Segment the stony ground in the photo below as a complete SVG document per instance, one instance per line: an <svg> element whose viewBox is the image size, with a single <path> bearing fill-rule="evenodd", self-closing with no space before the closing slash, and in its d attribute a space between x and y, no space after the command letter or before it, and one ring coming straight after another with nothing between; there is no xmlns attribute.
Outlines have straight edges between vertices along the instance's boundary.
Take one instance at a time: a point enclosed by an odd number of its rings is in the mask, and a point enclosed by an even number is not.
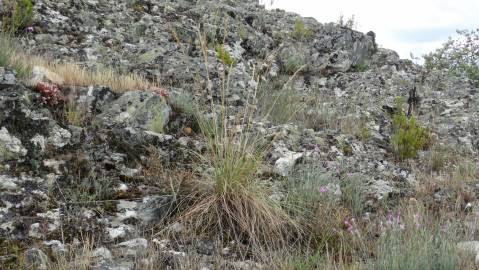
<svg viewBox="0 0 479 270"><path fill-rule="evenodd" d="M243 250L248 249L235 242L218 242L216 238L185 234L184 224L172 220L177 206L177 196L164 179L208 176L209 169L199 163L197 154L206 152L207 144L193 114L198 106L207 116L212 114L210 102L227 106L231 117L230 130L245 128L233 120L246 108L253 108L252 130L270 144L258 177L273 190L271 198L280 202L288 199L288 182L304 179L304 172L312 168L318 184L309 187L317 193L331 192L337 200L343 201L357 191L360 204L349 204L350 216L375 224L405 202L422 205L434 214L442 213L441 219L458 218L462 232L456 242L476 240L479 188L479 92L466 77L450 77L446 71L424 69L408 60L401 60L394 51L378 48L373 31L366 34L332 23L324 24L279 10L268 11L254 1L164 1L42 0L34 2L33 30L18 39L28 53L40 55L54 62L76 62L87 68L112 67L126 73L134 72L158 83L165 91L142 89L121 93L99 85L85 86L61 85L61 100L55 103L46 92L21 80L12 69L0 67L0 263L11 270L21 262L42 269L53 269L48 261L77 266L70 269L280 269ZM400 160L391 148L396 99L403 98L405 113L409 110L430 134L430 142L414 158ZM51 75L36 69L36 78L47 83ZM477 250L477 242L462 242L460 248ZM285 269L322 269L318 266L281 266ZM89 254L80 259L70 254L82 251Z"/></svg>

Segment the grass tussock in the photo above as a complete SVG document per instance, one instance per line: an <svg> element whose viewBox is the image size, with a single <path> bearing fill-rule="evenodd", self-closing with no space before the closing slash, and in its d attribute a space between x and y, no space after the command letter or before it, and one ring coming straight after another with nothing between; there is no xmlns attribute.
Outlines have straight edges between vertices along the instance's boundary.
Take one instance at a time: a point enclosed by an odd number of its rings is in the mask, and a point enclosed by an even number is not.
<svg viewBox="0 0 479 270"><path fill-rule="evenodd" d="M294 231L295 225L292 220L276 201L270 198L271 190L259 180L257 173L262 164L264 149L263 142L250 133L234 134L228 131L225 124L206 120L200 117L199 123L207 143L208 152L200 157L211 170L203 192L195 193L197 197L191 207L181 213L180 219L197 233L202 234L213 231L220 231L229 239L248 243L255 247L265 247L270 248L285 244L289 234Z"/></svg>
<svg viewBox="0 0 479 270"><path fill-rule="evenodd" d="M178 215L178 219L197 235L207 235L211 236L211 232L220 232L221 240L232 240L242 243L246 243L251 247L261 249L272 249L286 244L288 239L298 228L295 223L277 201L271 198L272 191L260 179L258 172L262 165L268 145L252 129L252 117L254 113L251 109L247 109L239 114L233 122L229 121L230 117L225 97L229 91L230 73L225 67L221 74L221 104L217 105L211 102L211 118L206 114L197 112L197 121L206 143L206 151L202 153L196 153L207 172L195 187L191 190L190 203L188 207ZM205 35L199 33L200 41L206 67L208 65L208 49ZM256 103L256 92L248 98L252 103ZM242 128L237 130L234 126ZM212 93L212 89L207 89Z"/></svg>
<svg viewBox="0 0 479 270"><path fill-rule="evenodd" d="M159 87L158 85L149 81L141 75L133 73L129 74L123 74L111 68L98 68L94 70L82 67L78 64L69 62L58 63L54 63L44 58L26 53L17 47L18 42L8 34L0 33L0 66L8 67L16 71L19 77L23 79L28 84L33 84L30 80L32 73L34 67L40 67L37 69L42 71L48 79L54 83L61 85L78 86L83 86L100 85L108 87L114 91L118 92L122 92L130 90L153 90Z"/></svg>

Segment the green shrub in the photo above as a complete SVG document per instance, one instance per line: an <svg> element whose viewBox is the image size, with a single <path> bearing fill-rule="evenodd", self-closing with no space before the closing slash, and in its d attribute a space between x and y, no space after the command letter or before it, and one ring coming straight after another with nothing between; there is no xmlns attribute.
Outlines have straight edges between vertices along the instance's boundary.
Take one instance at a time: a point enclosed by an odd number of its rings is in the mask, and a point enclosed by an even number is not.
<svg viewBox="0 0 479 270"><path fill-rule="evenodd" d="M236 63L236 62L229 53L224 47L223 45L217 45L216 47L216 51L217 57L223 64L230 67L235 65Z"/></svg>
<svg viewBox="0 0 479 270"><path fill-rule="evenodd" d="M31 0L6 0L4 3L6 13L3 17L2 22L3 20L3 32L14 33L27 27L32 23L33 17L33 5Z"/></svg>
<svg viewBox="0 0 479 270"><path fill-rule="evenodd" d="M400 160L416 157L418 151L425 148L430 143L430 132L425 128L421 127L413 116L407 118L403 111L403 102L401 98L397 98L396 103L396 112L393 118L393 130L394 132L391 138L391 147L396 157Z"/></svg>
<svg viewBox="0 0 479 270"><path fill-rule="evenodd" d="M425 62L424 66L429 70L438 69L446 69L453 75L465 75L479 88L479 68L478 64L479 58L479 29L474 30L459 30L456 32L460 35L455 39L451 38L439 48L435 51L424 56Z"/></svg>
<svg viewBox="0 0 479 270"><path fill-rule="evenodd" d="M292 34L293 38L300 40L305 39L309 39L313 34L311 30L305 27L304 22L300 19L296 19L294 27L294 30Z"/></svg>

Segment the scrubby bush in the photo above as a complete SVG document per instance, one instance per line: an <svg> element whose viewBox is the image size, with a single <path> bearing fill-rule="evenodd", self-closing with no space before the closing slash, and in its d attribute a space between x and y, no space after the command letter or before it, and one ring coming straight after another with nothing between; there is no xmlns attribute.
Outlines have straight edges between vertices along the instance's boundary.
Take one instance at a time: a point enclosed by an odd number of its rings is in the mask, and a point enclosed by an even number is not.
<svg viewBox="0 0 479 270"><path fill-rule="evenodd" d="M31 0L5 0L3 6L4 4L4 12L2 20L3 24L3 31L10 33L14 33L26 28L32 23L33 17L33 5Z"/></svg>
<svg viewBox="0 0 479 270"><path fill-rule="evenodd" d="M393 130L394 132L391 138L391 147L396 157L400 160L416 157L418 151L425 148L430 143L430 132L425 128L421 127L412 115L409 119L403 111L403 102L401 98L397 98L396 103L396 112L393 118Z"/></svg>
<svg viewBox="0 0 479 270"><path fill-rule="evenodd" d="M443 44L441 48L424 56L425 62L425 67L430 70L437 69L447 69L452 75L465 75L479 88L479 29L474 30L458 30L457 32L459 36L455 39L449 38L449 40Z"/></svg>

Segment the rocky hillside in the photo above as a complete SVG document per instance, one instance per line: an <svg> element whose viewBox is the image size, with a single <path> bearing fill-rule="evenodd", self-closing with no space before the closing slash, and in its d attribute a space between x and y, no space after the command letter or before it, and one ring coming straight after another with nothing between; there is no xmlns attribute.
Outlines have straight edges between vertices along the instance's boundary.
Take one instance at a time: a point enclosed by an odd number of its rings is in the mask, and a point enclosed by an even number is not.
<svg viewBox="0 0 479 270"><path fill-rule="evenodd" d="M215 238L230 229L217 226L215 231L201 234L189 229L181 214L194 206L181 191L190 178L205 182L215 174L216 163L210 162L208 133L199 119L197 110L209 120L222 111L227 132L255 134L267 146L259 167L250 173L269 189L268 197L279 204L290 203L290 193L299 183L314 196L330 192L335 205L345 211L323 213L330 221L339 216L339 223L326 225L308 215L299 218L293 212L291 219L307 220L307 228L292 232L292 238L300 238L317 225L315 237L328 244L323 232L343 229L349 233L358 222L358 235L331 234L335 240L355 243L361 230L360 243L379 241L378 226L393 213L405 219L410 205L414 204L429 216L438 218L440 227L452 219L461 232L451 239L452 246L474 250L479 197L479 92L466 77L450 77L446 71L425 69L376 44L374 31L364 34L333 23L324 24L279 10L268 11L254 0L180 0L174 1L134 0L35 0L33 4L33 19L28 31L21 31L15 41L29 55L37 55L54 64L75 63L89 70L114 69L123 74L137 74L160 86L117 90L104 85L69 85L66 74L40 67L40 63L32 63L33 75L21 78L11 66L0 67L0 269L15 269L99 269L327 269L318 262L300 268L291 257L305 248L304 256L326 248L320 244L299 246L291 239L281 244L293 263L275 264L267 261L249 240L247 230L238 235ZM347 270L346 264L369 269L398 269L377 267L382 254L375 249L355 253L356 246L344 254L349 258L340 266ZM459 263L451 268L436 268L430 265L415 269L467 269ZM320 209L329 209L320 201ZM331 261L341 260L333 254Z"/></svg>

